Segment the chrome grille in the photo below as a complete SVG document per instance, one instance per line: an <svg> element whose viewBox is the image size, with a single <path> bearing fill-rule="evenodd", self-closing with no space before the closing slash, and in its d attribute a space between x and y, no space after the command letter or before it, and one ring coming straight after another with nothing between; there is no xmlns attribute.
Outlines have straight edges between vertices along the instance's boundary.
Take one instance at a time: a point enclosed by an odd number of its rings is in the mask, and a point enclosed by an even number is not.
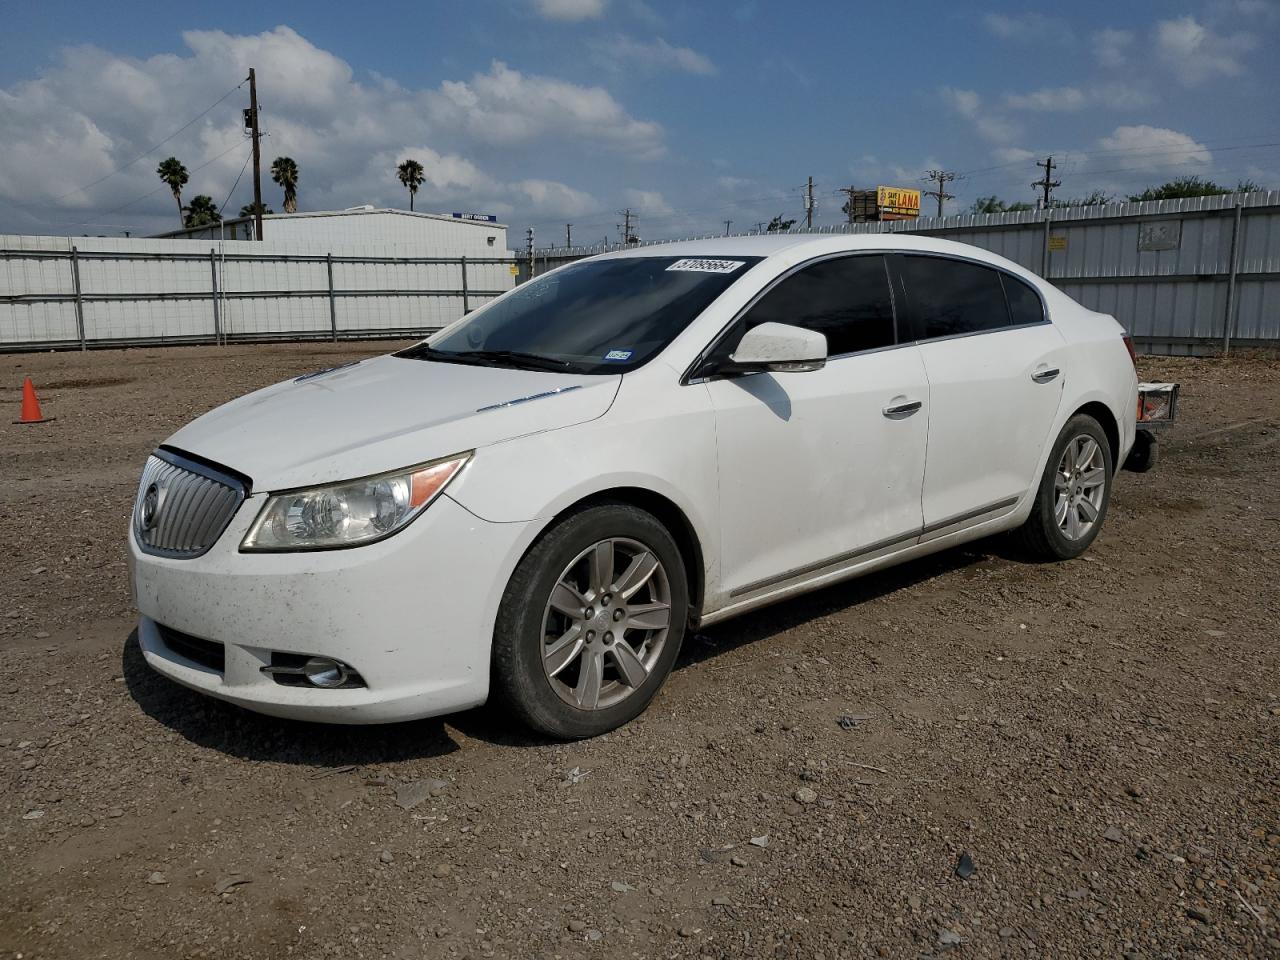
<svg viewBox="0 0 1280 960"><path fill-rule="evenodd" d="M217 541L246 496L245 485L234 477L167 451L160 451L149 458L143 472L134 508L132 523L137 542L144 552L175 558L190 558L202 555Z"/></svg>

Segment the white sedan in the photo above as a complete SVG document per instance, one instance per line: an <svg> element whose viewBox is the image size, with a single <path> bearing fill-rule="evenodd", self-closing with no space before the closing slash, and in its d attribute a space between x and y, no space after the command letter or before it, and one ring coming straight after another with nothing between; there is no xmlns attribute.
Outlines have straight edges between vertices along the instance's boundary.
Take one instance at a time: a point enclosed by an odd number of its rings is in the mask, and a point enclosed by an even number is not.
<svg viewBox="0 0 1280 960"><path fill-rule="evenodd" d="M144 468L129 539L142 651L155 670L196 690L269 714L344 723L393 721L457 711L496 698L536 730L564 739L600 734L638 716L662 686L689 631L803 592L982 537L1012 530L1034 557L1065 560L1086 551L1104 523L1114 476L1134 443L1137 381L1128 342L1114 318L1089 311L1013 262L969 246L908 235L786 236L717 239L648 247L581 260L521 285L414 347L268 387L205 414L163 442Z"/></svg>

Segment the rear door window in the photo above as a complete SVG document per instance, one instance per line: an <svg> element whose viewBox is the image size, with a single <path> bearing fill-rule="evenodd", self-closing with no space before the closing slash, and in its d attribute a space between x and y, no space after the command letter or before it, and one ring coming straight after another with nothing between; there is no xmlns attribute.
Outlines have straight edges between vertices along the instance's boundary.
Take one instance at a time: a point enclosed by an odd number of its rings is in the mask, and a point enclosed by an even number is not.
<svg viewBox="0 0 1280 960"><path fill-rule="evenodd" d="M1038 293L1029 285L1023 281L1008 274L1001 274L1013 326L1043 322L1045 318L1043 303Z"/></svg>
<svg viewBox="0 0 1280 960"><path fill-rule="evenodd" d="M801 269L779 282L746 314L744 331L767 321L789 324L822 333L827 337L829 357L893 345L896 341L893 306L883 255L857 255L824 260Z"/></svg>
<svg viewBox="0 0 1280 960"><path fill-rule="evenodd" d="M966 261L915 255L902 255L898 260L907 295L913 339L924 340L1000 329L1010 325L1010 315L999 273L994 269Z"/></svg>

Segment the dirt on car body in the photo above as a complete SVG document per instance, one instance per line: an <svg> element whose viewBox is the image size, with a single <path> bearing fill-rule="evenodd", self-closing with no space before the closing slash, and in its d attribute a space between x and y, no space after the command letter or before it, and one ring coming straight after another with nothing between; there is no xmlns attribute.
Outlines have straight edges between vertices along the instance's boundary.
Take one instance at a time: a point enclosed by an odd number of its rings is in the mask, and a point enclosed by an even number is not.
<svg viewBox="0 0 1280 960"><path fill-rule="evenodd" d="M1280 362L1263 358L1142 360L1144 379L1181 381L1180 424L1165 436L1155 472L1120 476L1105 531L1084 558L1059 565L1026 565L996 541L954 550L742 617L689 638L671 680L646 715L616 733L574 745L536 741L491 709L391 727L322 728L250 714L176 687L147 670L135 643L123 541L140 469L152 447L189 418L256 387L397 346L348 342L0 356L6 389L32 375L51 423L19 427L0 417L0 703L0 957L559 957L1280 956L1280 553Z"/></svg>

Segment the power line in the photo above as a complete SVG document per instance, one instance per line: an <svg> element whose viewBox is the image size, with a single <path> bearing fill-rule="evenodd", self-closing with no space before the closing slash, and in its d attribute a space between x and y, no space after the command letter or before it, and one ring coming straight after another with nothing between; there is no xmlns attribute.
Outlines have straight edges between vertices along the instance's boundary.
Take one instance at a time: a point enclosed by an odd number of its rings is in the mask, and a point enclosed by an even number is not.
<svg viewBox="0 0 1280 960"><path fill-rule="evenodd" d="M172 133L120 167L101 177L91 182L52 199L50 203L56 203L76 193L86 191L128 168L180 134L186 130L237 91L245 81L243 81L228 91L190 120Z"/></svg>
<svg viewBox="0 0 1280 960"><path fill-rule="evenodd" d="M1051 195L1052 189L1061 185L1061 180L1051 180L1054 167L1052 155L1048 155L1043 163L1038 161L1036 165L1044 170L1043 178L1034 182L1030 186L1043 188L1043 207L1048 208L1051 204Z"/></svg>
<svg viewBox="0 0 1280 960"><path fill-rule="evenodd" d="M953 194L946 192L944 184L957 180L957 174L949 171L935 169L928 171L923 179L928 182L937 182L937 189L930 191L925 191L925 195L933 197L937 200L937 217L943 217L944 201L955 198Z"/></svg>
<svg viewBox="0 0 1280 960"><path fill-rule="evenodd" d="M158 187L119 206L103 212L101 215L108 216L119 212L168 188L167 184L162 182ZM207 167L228 154L239 148L243 145L243 140L194 168L189 172L194 173ZM62 225L78 226L102 223L101 221L81 220L83 221L61 221Z"/></svg>

